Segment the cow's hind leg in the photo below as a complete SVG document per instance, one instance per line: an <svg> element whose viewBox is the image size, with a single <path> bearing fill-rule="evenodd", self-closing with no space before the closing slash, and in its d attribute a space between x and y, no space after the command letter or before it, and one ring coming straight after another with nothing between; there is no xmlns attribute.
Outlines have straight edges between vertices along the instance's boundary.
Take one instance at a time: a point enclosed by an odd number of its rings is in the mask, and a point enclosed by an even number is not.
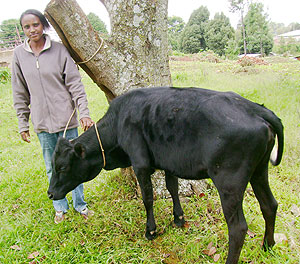
<svg viewBox="0 0 300 264"><path fill-rule="evenodd" d="M257 168L250 181L255 195L259 202L262 213L265 220L265 234L264 239L263 246L265 250L269 247L273 246L275 244L274 237L275 220L278 204L273 195L269 186L268 177L268 162L264 166Z"/></svg>
<svg viewBox="0 0 300 264"><path fill-rule="evenodd" d="M239 174L235 173L229 176L227 171L226 175L218 175L212 179L218 190L220 196L223 212L228 226L229 240L229 246L227 259L225 264L234 264L238 263L239 258L240 254L248 227L245 219L242 207L243 196L247 185L247 177L243 173Z"/></svg>
<svg viewBox="0 0 300 264"><path fill-rule="evenodd" d="M174 223L179 227L183 227L185 222L183 214L183 211L180 202L178 192L178 178L174 176L167 171L165 172L166 176L166 186L171 195L173 202L173 207Z"/></svg>

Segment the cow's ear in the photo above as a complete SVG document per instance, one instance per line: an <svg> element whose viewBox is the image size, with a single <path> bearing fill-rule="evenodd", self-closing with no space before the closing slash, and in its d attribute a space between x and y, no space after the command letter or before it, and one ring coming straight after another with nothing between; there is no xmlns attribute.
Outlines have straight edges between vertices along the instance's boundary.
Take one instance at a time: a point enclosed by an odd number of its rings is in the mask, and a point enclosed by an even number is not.
<svg viewBox="0 0 300 264"><path fill-rule="evenodd" d="M83 144L79 143L76 143L74 146L75 154L80 158L85 158L86 154L86 150Z"/></svg>
<svg viewBox="0 0 300 264"><path fill-rule="evenodd" d="M70 141L62 137L59 137L58 140L56 147L57 145L57 149L61 149L64 150L66 148L71 146Z"/></svg>

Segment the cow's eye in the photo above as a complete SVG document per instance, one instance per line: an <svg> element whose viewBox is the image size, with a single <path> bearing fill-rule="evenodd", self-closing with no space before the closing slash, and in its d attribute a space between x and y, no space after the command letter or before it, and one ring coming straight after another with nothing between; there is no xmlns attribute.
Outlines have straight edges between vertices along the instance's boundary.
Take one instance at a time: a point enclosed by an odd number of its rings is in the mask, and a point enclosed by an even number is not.
<svg viewBox="0 0 300 264"><path fill-rule="evenodd" d="M62 166L60 168L60 166L56 168L56 172L58 173L62 173L66 171L66 167Z"/></svg>

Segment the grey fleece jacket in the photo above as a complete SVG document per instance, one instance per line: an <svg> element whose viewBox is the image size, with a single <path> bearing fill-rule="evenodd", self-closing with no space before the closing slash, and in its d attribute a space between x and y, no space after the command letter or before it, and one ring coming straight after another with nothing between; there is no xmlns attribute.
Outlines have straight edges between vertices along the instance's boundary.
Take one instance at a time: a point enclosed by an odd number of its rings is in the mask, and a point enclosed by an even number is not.
<svg viewBox="0 0 300 264"><path fill-rule="evenodd" d="M45 132L52 133L63 131L75 107L79 110L79 118L89 117L88 103L86 95L79 72L67 50L63 45L57 42L51 41L49 36L45 34L46 40L44 48L40 54L36 57L30 47L28 40L14 50L14 54L12 66L12 83L14 107L17 113L20 133L29 130L29 115L31 117L35 133ZM74 115L70 123L69 128L74 128L78 126L77 115Z"/></svg>

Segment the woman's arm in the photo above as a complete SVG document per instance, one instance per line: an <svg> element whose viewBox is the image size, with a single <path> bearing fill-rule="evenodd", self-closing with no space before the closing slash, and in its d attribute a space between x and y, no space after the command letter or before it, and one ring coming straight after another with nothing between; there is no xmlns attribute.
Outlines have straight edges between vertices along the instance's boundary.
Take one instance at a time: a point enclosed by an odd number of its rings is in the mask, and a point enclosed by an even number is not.
<svg viewBox="0 0 300 264"><path fill-rule="evenodd" d="M30 94L19 63L16 53L14 51L14 55L12 63L12 83L13 99L14 107L16 111L17 116L19 125L19 132L21 133L25 131L29 131L29 125L30 107L29 109L30 101Z"/></svg>
<svg viewBox="0 0 300 264"><path fill-rule="evenodd" d="M78 108L79 112L79 117L81 126L84 131L85 131L94 124L89 115L88 103L87 98L84 87L81 81L81 77L77 67L69 54L67 50L65 50L66 52L66 57L64 68L64 76L63 76L65 83L66 86L71 95L76 107Z"/></svg>

